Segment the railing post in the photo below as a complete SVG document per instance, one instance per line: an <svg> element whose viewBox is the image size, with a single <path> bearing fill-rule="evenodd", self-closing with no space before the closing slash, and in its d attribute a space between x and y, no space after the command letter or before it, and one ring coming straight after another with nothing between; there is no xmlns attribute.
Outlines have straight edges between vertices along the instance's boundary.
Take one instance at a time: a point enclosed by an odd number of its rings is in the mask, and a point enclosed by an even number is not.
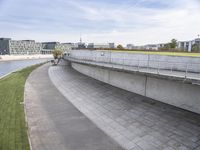
<svg viewBox="0 0 200 150"><path fill-rule="evenodd" d="M124 52L122 56L123 62L122 61L123 65L122 63L122 69L124 69L124 57L125 59L124 54L125 56Z"/></svg>
<svg viewBox="0 0 200 150"><path fill-rule="evenodd" d="M173 71L173 62L171 65L171 74Z"/></svg>
<svg viewBox="0 0 200 150"><path fill-rule="evenodd" d="M186 64L185 77L186 78L187 78L188 66L188 64Z"/></svg>
<svg viewBox="0 0 200 150"><path fill-rule="evenodd" d="M124 55L123 57L123 70L124 68Z"/></svg>
<svg viewBox="0 0 200 150"><path fill-rule="evenodd" d="M140 62L138 58L138 73L139 71L139 66Z"/></svg>
<svg viewBox="0 0 200 150"><path fill-rule="evenodd" d="M159 60L158 62L157 73L158 75L159 73Z"/></svg>

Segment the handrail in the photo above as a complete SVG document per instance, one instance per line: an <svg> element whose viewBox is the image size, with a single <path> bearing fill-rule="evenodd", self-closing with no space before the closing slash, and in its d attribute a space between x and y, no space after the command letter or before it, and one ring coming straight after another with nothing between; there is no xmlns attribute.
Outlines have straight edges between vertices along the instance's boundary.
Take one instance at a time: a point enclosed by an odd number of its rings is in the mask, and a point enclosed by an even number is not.
<svg viewBox="0 0 200 150"><path fill-rule="evenodd" d="M174 62L151 60L150 61L146 60L142 60L138 59L139 60L131 59L118 58L98 57L92 57L92 58L76 56L72 57L70 56L66 56L66 59L71 60L75 60L81 62L99 65L104 66L102 65L106 65L113 68L118 66L119 67L125 70L133 70L141 72L145 72L149 73L160 74L171 76L181 77L182 78L195 79L200 80L200 63L190 63Z"/></svg>

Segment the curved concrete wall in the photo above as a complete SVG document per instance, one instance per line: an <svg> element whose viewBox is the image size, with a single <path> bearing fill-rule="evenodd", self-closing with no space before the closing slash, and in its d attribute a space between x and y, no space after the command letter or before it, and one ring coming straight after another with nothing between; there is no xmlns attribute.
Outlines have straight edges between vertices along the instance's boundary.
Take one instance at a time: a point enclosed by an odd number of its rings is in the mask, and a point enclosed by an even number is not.
<svg viewBox="0 0 200 150"><path fill-rule="evenodd" d="M200 114L200 86L196 85L188 84L183 83L179 81L175 81L156 78L143 75L134 74L111 70L99 67L91 66L83 64L73 63L72 62L72 67L79 72L96 79L101 81L112 85L138 94L149 97L156 100L176 106L185 109L195 112Z"/></svg>
<svg viewBox="0 0 200 150"><path fill-rule="evenodd" d="M198 57L187 57L173 56L155 55L139 54L135 53L125 52L103 51L97 50L99 51L83 50L71 50L70 53L71 57L79 59L101 62L119 64L124 65L128 65L137 66L139 63L139 66L143 67L147 67L148 66L152 68L169 69L177 70L181 71L185 71L187 67L188 71L200 73L200 58Z"/></svg>

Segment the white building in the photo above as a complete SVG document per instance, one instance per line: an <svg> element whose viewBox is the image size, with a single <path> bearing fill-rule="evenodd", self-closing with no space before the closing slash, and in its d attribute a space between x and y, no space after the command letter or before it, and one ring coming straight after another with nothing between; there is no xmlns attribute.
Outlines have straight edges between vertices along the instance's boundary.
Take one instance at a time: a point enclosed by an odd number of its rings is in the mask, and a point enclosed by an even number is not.
<svg viewBox="0 0 200 150"><path fill-rule="evenodd" d="M185 50L189 52L191 52L192 48L192 46L194 43L194 41L179 41L177 47L177 48Z"/></svg>
<svg viewBox="0 0 200 150"><path fill-rule="evenodd" d="M38 43L33 40L13 40L10 38L0 38L0 54L18 55L31 54L40 54L42 49L42 44L40 43Z"/></svg>
<svg viewBox="0 0 200 150"><path fill-rule="evenodd" d="M182 49L186 51L191 52L192 50L192 46L195 44L200 45L200 38L195 39L190 41L179 41L177 47L178 48Z"/></svg>
<svg viewBox="0 0 200 150"><path fill-rule="evenodd" d="M157 44L158 50L160 48L164 48L167 43L159 43L161 44Z"/></svg>
<svg viewBox="0 0 200 150"><path fill-rule="evenodd" d="M149 50L158 50L159 46L158 48L158 44L147 44L149 45L145 45L144 48L144 49Z"/></svg>

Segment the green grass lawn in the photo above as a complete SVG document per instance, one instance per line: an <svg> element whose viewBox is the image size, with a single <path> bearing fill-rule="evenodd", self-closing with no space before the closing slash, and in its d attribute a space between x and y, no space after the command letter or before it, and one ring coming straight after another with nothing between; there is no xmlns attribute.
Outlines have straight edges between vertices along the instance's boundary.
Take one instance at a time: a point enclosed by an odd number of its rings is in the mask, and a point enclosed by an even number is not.
<svg viewBox="0 0 200 150"><path fill-rule="evenodd" d="M176 56L180 56L195 57L200 57L200 53L195 53L181 52L167 52L153 51L136 51L138 50L133 51L121 50L113 50L116 52L126 52L131 53L146 54L161 55Z"/></svg>
<svg viewBox="0 0 200 150"><path fill-rule="evenodd" d="M0 150L29 150L29 143L27 133L27 128L25 120L24 108L24 104L19 104L24 101L24 86L27 78L32 71L36 68L42 64L38 64L13 73L1 79L0 80Z"/></svg>

